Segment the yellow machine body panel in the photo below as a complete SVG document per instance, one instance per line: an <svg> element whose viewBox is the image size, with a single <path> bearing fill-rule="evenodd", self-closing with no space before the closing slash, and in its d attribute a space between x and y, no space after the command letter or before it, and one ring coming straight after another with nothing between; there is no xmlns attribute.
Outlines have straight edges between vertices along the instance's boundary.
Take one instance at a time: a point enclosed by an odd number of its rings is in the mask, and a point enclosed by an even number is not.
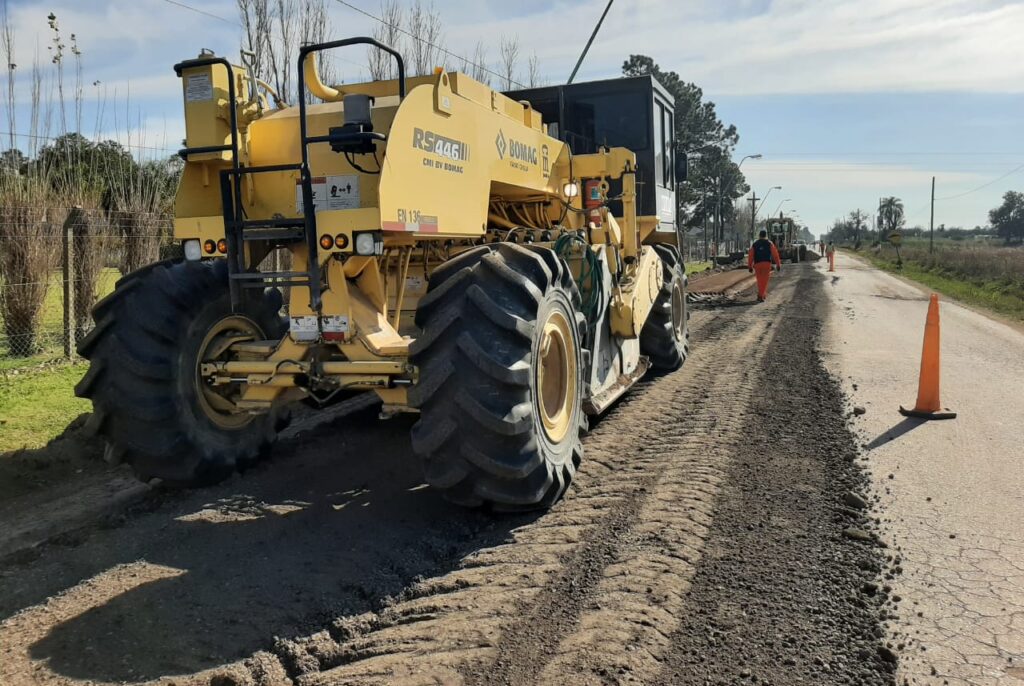
<svg viewBox="0 0 1024 686"><path fill-rule="evenodd" d="M421 238L481 236L487 228L489 202L494 198L518 200L528 197L543 199L560 194L568 178L569 150L564 143L544 133L539 113L461 74L443 73L414 87L400 103L397 95L376 95L372 112L374 130L388 134L376 157L361 154L353 161L371 173L381 164L379 175L356 170L347 158L324 144L309 145L309 164L313 180L318 229L331 234L373 229L409 233ZM217 160L188 159L176 203L175 234L178 239L223 237L219 172L231 165L218 154ZM301 159L298 107L274 110L252 120L239 135L241 164L250 167L297 164ZM242 201L248 218L301 217L303 213L298 171L279 171L242 176ZM344 123L344 105L338 101L307 106L307 135L322 136ZM348 87L347 92L382 92L389 81ZM196 110L193 116L216 120L227 111L225 99L218 114ZM219 128L216 138L196 138L196 143L224 145Z"/></svg>
<svg viewBox="0 0 1024 686"><path fill-rule="evenodd" d="M380 182L380 203L382 226L385 230L453 236L478 236L486 231L488 206L492 196L521 197L530 193L556 195L561 192L561 179L554 174L560 163L567 167L568 151L564 143L541 132L539 115L526 105L515 102L464 76L441 74L436 89L423 86L414 89L403 102L390 129L387 158Z"/></svg>

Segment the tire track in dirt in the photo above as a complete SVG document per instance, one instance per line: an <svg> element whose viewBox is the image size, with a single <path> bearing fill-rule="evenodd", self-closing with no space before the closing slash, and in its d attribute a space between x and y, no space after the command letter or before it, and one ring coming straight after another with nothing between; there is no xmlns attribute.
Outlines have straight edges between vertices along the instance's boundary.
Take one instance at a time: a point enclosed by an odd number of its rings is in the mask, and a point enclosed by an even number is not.
<svg viewBox="0 0 1024 686"><path fill-rule="evenodd" d="M696 353L682 372L643 383L596 426L587 439L584 466L568 498L541 519L512 531L510 542L467 556L462 567L442 577L420 581L379 611L337 620L323 632L293 641L279 641L274 651L298 685L450 682L481 677L483 668L508 651L508 635L516 636L517 619L530 612L550 623L556 613L567 631L586 607L586 594L600 584L606 568L617 560L620 547L653 497L665 497L658 485L670 463L680 459L679 443L688 432L706 436L729 431L719 426L718 411L743 403L727 392L722 403L709 404L711 383L721 375L720 364L730 366L749 354L751 342L763 336L767 324L741 320L730 313L698 312L693 320ZM702 477L691 470L673 480L691 489L695 520L707 520L714 481L713 469ZM716 458L698 449L693 459L700 464ZM520 632L526 652L533 651L530 632ZM678 424L666 427L665 416L679 418ZM515 683L530 683L518 674ZM732 355L721 355L731 345Z"/></svg>
<svg viewBox="0 0 1024 686"><path fill-rule="evenodd" d="M856 440L849 430L841 389L825 370L817 353L830 304L824 293L824 275L809 270L801 277L801 296L781 310L770 352L758 362L759 389L749 406L750 429L735 449L720 494L705 554L697 565L685 604L676 613L681 623L671 637L661 673L642 682L667 686L681 684L739 684L891 686L901 643L885 643L882 622L896 605L886 606L889 588L878 576L886 565L883 549L871 543L877 524L866 512L868 479L856 461ZM855 540L849 533L858 532L868 540Z"/></svg>
<svg viewBox="0 0 1024 686"><path fill-rule="evenodd" d="M634 463L644 474L627 498L592 531L590 540L566 566L564 574L541 593L531 609L523 608L522 619L507 629L498 648L498 659L487 671L468 674L474 683L588 683L627 673L643 682L661 668L657 656L668 648L667 635L675 628L693 567L700 557L712 513L718 485L752 389L749 364L767 349L763 343L770 333L770 321L764 309L735 316L730 325L703 337L702 344L711 352L688 377L652 388L647 406L636 408L639 425Z"/></svg>

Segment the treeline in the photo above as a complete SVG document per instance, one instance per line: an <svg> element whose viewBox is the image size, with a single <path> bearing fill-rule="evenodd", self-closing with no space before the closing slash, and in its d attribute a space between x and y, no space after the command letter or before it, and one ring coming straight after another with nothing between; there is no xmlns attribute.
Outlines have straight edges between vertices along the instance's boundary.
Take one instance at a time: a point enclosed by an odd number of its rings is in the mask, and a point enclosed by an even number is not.
<svg viewBox="0 0 1024 686"><path fill-rule="evenodd" d="M882 199L876 217L859 210L850 211L848 216L835 219L827 235L828 239L838 243L852 245L859 248L862 244L875 245L887 241L892 232L899 232L902 237L930 237L933 233L930 228L917 225L908 228L902 201L894 196ZM934 227L934 237L940 239L957 241L976 240L1001 240L1005 245L1024 244L1024 192L1008 191L1004 194L1002 204L989 212L989 225L970 228L950 227L940 223Z"/></svg>

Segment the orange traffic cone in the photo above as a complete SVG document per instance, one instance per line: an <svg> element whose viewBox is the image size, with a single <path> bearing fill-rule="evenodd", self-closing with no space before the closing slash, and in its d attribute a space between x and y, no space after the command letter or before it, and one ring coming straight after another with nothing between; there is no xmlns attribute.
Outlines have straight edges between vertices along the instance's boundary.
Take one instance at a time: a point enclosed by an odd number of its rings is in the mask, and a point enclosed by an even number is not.
<svg viewBox="0 0 1024 686"><path fill-rule="evenodd" d="M937 294L932 293L930 300L925 329L921 362L918 397L915 407L910 411L900 406L900 413L905 416L926 419L951 419L957 416L955 412L943 411L940 401L940 333L939 303Z"/></svg>

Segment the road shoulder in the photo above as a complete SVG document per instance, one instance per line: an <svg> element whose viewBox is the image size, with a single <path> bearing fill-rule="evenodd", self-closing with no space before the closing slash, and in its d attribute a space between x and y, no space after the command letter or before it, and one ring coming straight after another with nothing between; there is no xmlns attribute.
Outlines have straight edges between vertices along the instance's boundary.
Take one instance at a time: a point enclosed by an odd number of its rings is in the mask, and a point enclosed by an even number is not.
<svg viewBox="0 0 1024 686"><path fill-rule="evenodd" d="M822 352L828 368L839 378L857 411L856 428L877 499L876 516L882 519L884 535L898 563L893 567L890 636L904 649L899 672L900 682L958 686L973 684L1021 685L1024 679L1024 539L1020 524L1024 513L1024 474L1020 461L1019 419L1024 415L1024 338L1018 330L948 299L941 298L942 402L959 413L957 420L927 423L900 417L897 407L914 403L927 299L921 287L842 254L829 288L834 307Z"/></svg>

